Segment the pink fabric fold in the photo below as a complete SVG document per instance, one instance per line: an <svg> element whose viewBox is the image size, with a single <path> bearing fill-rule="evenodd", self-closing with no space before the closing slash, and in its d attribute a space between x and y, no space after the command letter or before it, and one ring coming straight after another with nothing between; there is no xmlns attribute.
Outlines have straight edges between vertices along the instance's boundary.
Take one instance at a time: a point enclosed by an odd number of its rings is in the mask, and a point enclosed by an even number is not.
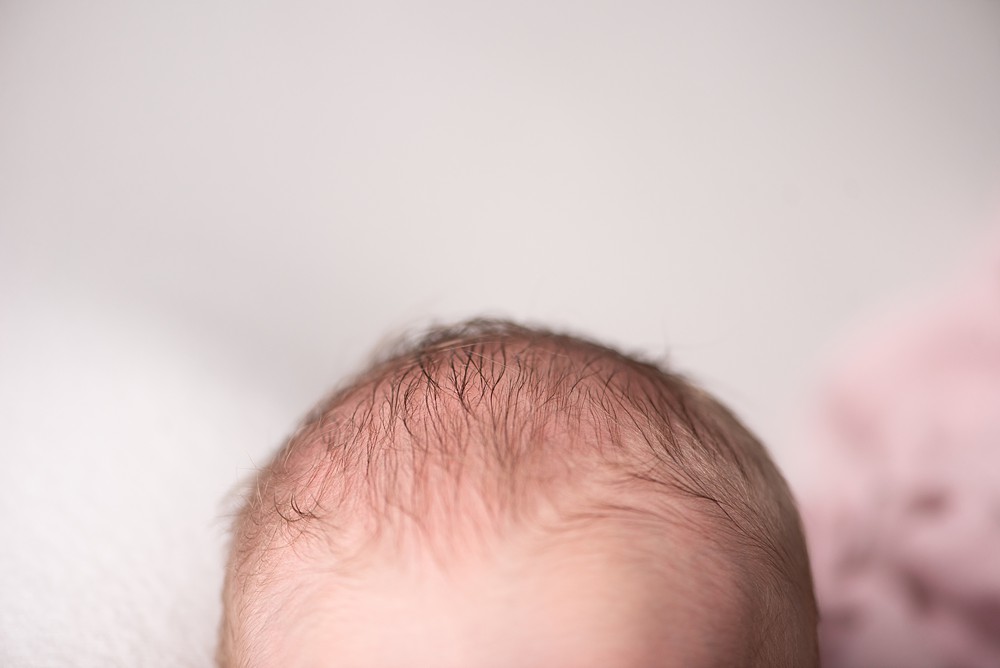
<svg viewBox="0 0 1000 668"><path fill-rule="evenodd" d="M917 306L869 331L839 356L802 443L813 457L810 469L796 481L808 537L821 612L821 640L825 668L995 668L1000 666L1000 243L993 243L986 257L971 263L960 279Z"/></svg>

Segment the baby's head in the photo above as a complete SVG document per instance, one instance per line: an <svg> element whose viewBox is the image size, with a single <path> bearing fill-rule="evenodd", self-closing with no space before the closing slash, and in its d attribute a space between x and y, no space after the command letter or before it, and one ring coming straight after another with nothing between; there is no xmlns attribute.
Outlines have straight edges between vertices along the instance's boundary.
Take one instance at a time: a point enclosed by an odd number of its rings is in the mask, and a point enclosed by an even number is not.
<svg viewBox="0 0 1000 668"><path fill-rule="evenodd" d="M437 333L371 367L315 410L257 478L237 519L226 581L219 656L222 666L395 667L603 667L816 666L815 606L805 544L789 489L762 446L721 404L677 376L589 341L504 323L476 322Z"/></svg>

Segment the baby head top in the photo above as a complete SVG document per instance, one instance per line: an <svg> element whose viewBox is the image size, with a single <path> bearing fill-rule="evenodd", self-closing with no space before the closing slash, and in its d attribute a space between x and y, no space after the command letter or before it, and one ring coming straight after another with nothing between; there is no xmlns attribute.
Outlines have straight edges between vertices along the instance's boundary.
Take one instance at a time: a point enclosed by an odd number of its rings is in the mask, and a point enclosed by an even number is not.
<svg viewBox="0 0 1000 668"><path fill-rule="evenodd" d="M287 666L373 668L402 666L453 667L602 667L817 666L815 601L800 522L788 488L762 445L717 401L676 374L588 340L502 322L476 321L430 334L372 365L316 408L253 481L236 521L224 595L219 661L225 667Z"/></svg>

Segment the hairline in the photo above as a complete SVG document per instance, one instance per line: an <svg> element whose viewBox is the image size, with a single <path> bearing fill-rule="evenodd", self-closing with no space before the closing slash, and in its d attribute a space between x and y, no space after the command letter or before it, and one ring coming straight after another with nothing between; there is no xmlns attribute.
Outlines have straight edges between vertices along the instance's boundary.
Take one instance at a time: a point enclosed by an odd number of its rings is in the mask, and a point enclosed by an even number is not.
<svg viewBox="0 0 1000 668"><path fill-rule="evenodd" d="M311 412L301 426L285 443L275 460L256 477L257 507L264 503L260 485L269 483L275 468L288 460L297 445L315 439L317 429L337 411L352 406L355 420L359 410L371 419L380 398L393 397L400 402L413 387L403 385L402 380L421 383L424 392L441 387L441 370L453 372L451 390L469 389L468 376L474 372L485 382L483 366L476 367L477 351L485 345L506 362L506 355L547 348L549 353L573 357L582 372L593 371L594 365L621 366L631 378L623 378L616 369L603 379L605 395L589 399L588 407L625 413L636 427L645 420L647 429L658 422L665 428L658 434L661 451L652 454L674 459L681 478L670 480L646 480L682 497L704 502L730 519L736 534L741 528L725 505L732 499L719 499L687 469L695 460L686 461L665 445L684 448L693 444L721 448L713 453L693 453L706 459L699 464L711 469L712 461L735 463L729 474L747 476L738 448L746 445L729 444L730 452L719 441L720 433L735 427L752 440L750 447L762 448L724 407L685 379L653 363L584 338L517 325L509 322L477 320L454 327L434 329L418 339L401 340ZM304 506L293 497L284 508L276 504L270 520L304 536L312 523L318 519L315 510ZM643 410L657 404L648 393L658 388L671 396L660 396L672 409L658 416ZM633 398L613 382L639 381L646 401L627 401ZM240 512L240 522L245 522L255 506L253 497ZM759 542L759 526L746 531L749 543ZM454 399L463 410L469 397L459 391ZM628 444L622 441L613 443L615 453ZM465 366L454 366L458 359L465 359ZM448 370L440 367L448 361L452 365ZM748 479L745 484L752 487L755 481ZM773 490L779 496L788 490ZM621 427L608 420L612 429ZM581 376L573 386L585 381ZM730 531L730 538L741 539Z"/></svg>

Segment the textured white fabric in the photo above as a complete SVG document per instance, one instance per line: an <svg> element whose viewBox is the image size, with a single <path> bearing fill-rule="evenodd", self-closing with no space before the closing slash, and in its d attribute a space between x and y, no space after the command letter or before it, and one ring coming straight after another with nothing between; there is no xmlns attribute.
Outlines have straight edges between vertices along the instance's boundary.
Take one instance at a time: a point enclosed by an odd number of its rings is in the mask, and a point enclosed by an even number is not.
<svg viewBox="0 0 1000 668"><path fill-rule="evenodd" d="M0 667L200 667L210 665L218 616L227 508L225 497L242 473L275 444L291 423L278 397L262 394L220 355L208 358L205 344L134 306L112 308L67 291L61 295L23 289L23 299L4 301L0 404L4 407L0 453L0 519L3 535L0 545Z"/></svg>

